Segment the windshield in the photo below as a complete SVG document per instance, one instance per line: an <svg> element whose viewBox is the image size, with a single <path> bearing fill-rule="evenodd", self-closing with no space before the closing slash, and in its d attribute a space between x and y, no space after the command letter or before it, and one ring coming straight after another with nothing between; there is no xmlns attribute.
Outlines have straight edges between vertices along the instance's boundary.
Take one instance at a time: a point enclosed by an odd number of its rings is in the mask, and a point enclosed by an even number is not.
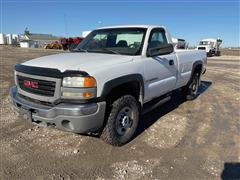
<svg viewBox="0 0 240 180"><path fill-rule="evenodd" d="M206 41L200 41L199 45L212 45L213 43L214 42Z"/></svg>
<svg viewBox="0 0 240 180"><path fill-rule="evenodd" d="M92 32L79 44L75 50L78 51L90 52L105 53L114 54L135 55L140 55L142 50L146 29L144 28L112 28L110 29L102 29L96 30Z"/></svg>

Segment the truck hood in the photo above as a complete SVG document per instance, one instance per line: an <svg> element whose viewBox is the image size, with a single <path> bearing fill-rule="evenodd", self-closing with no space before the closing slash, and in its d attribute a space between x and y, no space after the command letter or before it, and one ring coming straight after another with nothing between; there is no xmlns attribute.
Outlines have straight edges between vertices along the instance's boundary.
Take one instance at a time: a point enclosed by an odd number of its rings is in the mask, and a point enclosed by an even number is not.
<svg viewBox="0 0 240 180"><path fill-rule="evenodd" d="M45 56L28 61L23 63L23 65L31 66L48 68L52 68L57 69L63 72L67 70L73 70L90 71L93 69L114 65L121 63L125 63L133 60L132 56L122 55L109 54L95 53L75 52L73 53L65 53L47 56Z"/></svg>

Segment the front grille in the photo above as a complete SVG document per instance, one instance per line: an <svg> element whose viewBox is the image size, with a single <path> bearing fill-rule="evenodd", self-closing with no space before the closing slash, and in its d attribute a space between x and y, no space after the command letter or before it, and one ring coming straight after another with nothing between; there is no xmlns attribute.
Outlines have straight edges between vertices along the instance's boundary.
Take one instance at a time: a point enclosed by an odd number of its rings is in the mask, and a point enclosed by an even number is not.
<svg viewBox="0 0 240 180"><path fill-rule="evenodd" d="M17 95L18 97L19 98L27 101L30 102L37 104L40 104L46 106L54 106L54 103L43 101L38 100L34 99L31 98L18 93Z"/></svg>
<svg viewBox="0 0 240 180"><path fill-rule="evenodd" d="M198 47L198 50L205 50L207 48L203 47Z"/></svg>
<svg viewBox="0 0 240 180"><path fill-rule="evenodd" d="M17 79L19 87L23 90L27 92L35 94L40 95L51 97L53 97L55 92L56 82L52 81L50 81L35 79L31 78L18 75L17 74ZM27 81L33 82L38 85L36 86L38 87L27 86L23 83Z"/></svg>

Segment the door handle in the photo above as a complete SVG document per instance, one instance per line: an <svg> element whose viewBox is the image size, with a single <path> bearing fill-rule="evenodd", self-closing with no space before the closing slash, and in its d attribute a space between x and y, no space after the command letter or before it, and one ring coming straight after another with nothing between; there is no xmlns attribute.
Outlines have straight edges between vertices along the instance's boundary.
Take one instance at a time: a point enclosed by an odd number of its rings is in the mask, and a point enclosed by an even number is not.
<svg viewBox="0 0 240 180"><path fill-rule="evenodd" d="M170 59L172 60L169 60L169 65L174 65L174 60Z"/></svg>

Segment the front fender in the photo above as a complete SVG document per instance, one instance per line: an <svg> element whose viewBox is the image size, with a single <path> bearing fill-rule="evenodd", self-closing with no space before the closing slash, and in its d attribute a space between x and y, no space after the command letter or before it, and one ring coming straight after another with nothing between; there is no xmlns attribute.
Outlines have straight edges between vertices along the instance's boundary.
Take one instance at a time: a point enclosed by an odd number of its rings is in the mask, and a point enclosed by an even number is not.
<svg viewBox="0 0 240 180"><path fill-rule="evenodd" d="M116 87L129 82L138 81L140 84L140 93L142 97L143 100L144 96L144 83L143 78L141 74L131 74L123 76L110 80L104 84L100 99L103 101L105 101L110 92Z"/></svg>

